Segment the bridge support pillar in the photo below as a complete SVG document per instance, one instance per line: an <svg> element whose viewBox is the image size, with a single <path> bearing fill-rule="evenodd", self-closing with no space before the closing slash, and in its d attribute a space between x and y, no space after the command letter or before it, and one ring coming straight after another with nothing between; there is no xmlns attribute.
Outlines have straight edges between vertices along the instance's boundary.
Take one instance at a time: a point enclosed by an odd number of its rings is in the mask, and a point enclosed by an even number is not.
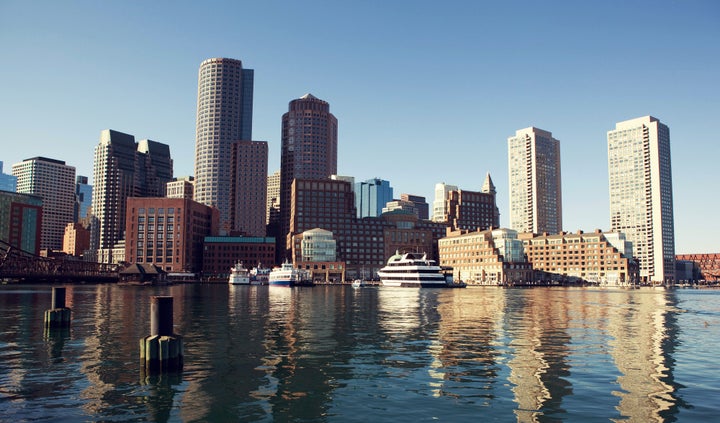
<svg viewBox="0 0 720 423"><path fill-rule="evenodd" d="M146 375L167 372L178 372L182 370L184 355L183 340L182 336L173 333L173 296L152 296L151 301L151 334L141 339L139 343L140 348L141 374Z"/></svg>
<svg viewBox="0 0 720 423"><path fill-rule="evenodd" d="M70 326L71 316L71 310L65 307L65 297L66 287L52 287L52 309L46 310L44 316L45 328L66 328Z"/></svg>

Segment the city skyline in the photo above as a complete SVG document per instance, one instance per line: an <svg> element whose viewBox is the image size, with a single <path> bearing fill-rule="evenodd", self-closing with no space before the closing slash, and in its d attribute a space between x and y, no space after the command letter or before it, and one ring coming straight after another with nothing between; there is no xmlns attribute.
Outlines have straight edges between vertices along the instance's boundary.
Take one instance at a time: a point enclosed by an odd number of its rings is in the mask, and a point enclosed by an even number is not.
<svg viewBox="0 0 720 423"><path fill-rule="evenodd" d="M234 57L255 71L253 138L269 141L269 174L280 168L280 118L290 100L309 92L330 103L338 122L338 173L364 180L377 177L389 181L396 191L432 198L433 188L438 181L477 191L489 171L497 188L502 227L510 225L506 139L515 129L531 126L549 129L562 143L563 230L610 230L606 134L618 122L652 114L668 126L671 133L676 253L716 252L719 230L710 224L720 199L702 182L714 180L713 170L720 147L707 138L720 111L715 73L718 51L720 6L713 2L633 4L599 4L586 11L562 2L548 7L536 3L482 4L458 2L440 9L430 3L412 2L412 14L406 4L315 7L317 5L223 5L227 13L217 16L214 10L185 3L159 4L79 2L67 5L4 1L0 6L0 36L7 44L0 73L6 83L0 109L4 127L2 160L8 167L30 157L47 156L77 168L77 175L91 175L93 150L99 130L114 129L168 142L175 162L175 176L193 174L198 63L210 57ZM304 19L321 23L296 34L293 23ZM253 17L241 28L229 23L239 14ZM198 19L219 20L212 28L193 26ZM524 29L534 22L547 22L542 31ZM296 46L323 44L309 54ZM105 26L107 16L127 18Z"/></svg>

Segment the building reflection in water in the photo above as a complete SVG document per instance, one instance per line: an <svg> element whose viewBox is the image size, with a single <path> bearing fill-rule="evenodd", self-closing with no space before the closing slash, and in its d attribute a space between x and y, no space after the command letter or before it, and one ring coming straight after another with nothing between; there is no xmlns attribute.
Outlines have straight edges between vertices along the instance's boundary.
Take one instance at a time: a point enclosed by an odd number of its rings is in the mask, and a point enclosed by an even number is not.
<svg viewBox="0 0 720 423"><path fill-rule="evenodd" d="M610 342L611 353L617 368L622 374L616 379L620 389L613 393L619 397L617 408L624 420L642 422L661 422L671 420L678 412L678 406L683 405L677 394L678 385L674 382L673 373L674 361L672 357L676 347L677 324L675 313L676 300L674 292L660 293L650 290L630 290L616 293L624 298L614 302L625 306L615 307L608 317L608 331L612 338Z"/></svg>

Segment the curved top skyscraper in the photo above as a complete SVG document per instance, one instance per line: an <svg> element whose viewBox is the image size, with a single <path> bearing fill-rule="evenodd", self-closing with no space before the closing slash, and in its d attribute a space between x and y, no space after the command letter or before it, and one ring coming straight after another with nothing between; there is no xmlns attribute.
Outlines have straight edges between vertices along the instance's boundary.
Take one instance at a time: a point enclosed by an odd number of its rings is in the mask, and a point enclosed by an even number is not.
<svg viewBox="0 0 720 423"><path fill-rule="evenodd" d="M194 199L201 203L219 208L220 214L220 231L227 233L232 227L230 212L231 143L240 140L252 140L252 121L254 73L253 69L243 69L241 60L226 58L211 58L202 62L199 69L196 132L195 169L195 186Z"/></svg>
<svg viewBox="0 0 720 423"><path fill-rule="evenodd" d="M287 234L289 230L291 202L291 187L294 179L325 179L337 173L337 163L338 121L330 111L329 103L317 98L310 94L306 94L300 98L290 101L288 112L282 115L281 152L281 188L280 195L281 241Z"/></svg>

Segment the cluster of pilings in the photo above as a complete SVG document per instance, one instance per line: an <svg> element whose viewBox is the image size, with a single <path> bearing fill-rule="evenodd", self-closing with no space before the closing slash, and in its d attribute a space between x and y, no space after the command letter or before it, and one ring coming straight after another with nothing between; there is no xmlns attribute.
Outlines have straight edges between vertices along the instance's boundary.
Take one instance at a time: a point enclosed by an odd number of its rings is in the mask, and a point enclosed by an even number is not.
<svg viewBox="0 0 720 423"><path fill-rule="evenodd" d="M173 333L173 296L151 296L151 304L150 335L140 339L140 358L141 372L143 376L167 372L169 373L182 371L184 355L183 340L182 336ZM52 309L45 311L44 320L46 331L53 331L57 329L66 329L70 327L71 317L71 310L65 307L65 297L66 289L62 287L52 287Z"/></svg>

